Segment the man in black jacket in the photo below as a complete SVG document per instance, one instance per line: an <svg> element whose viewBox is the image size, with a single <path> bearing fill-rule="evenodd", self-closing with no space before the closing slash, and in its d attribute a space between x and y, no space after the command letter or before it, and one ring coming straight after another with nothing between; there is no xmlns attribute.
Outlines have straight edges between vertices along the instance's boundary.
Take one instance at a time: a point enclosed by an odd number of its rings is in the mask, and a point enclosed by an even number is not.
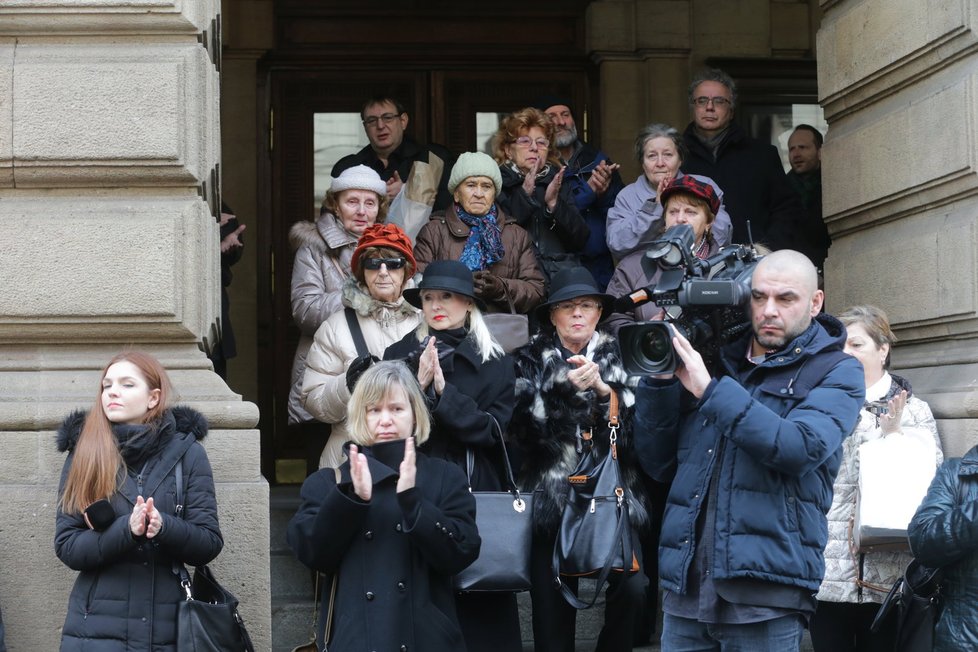
<svg viewBox="0 0 978 652"><path fill-rule="evenodd" d="M799 197L804 213L804 231L799 231L797 249L808 256L820 271L832 242L822 216L821 161L822 134L813 126L806 124L799 124L793 131L788 140L788 150L791 169L787 174L789 184Z"/></svg>
<svg viewBox="0 0 978 652"><path fill-rule="evenodd" d="M737 98L735 81L721 70L708 69L695 76L689 87L689 100L694 119L683 134L689 153L681 167L683 173L704 175L714 180L724 192L724 203L733 225L732 243L745 243L749 242L748 223L753 241L767 245L773 249L794 248L796 231L802 216L798 199L787 182L778 151L774 146L751 138L733 119Z"/></svg>
<svg viewBox="0 0 978 652"><path fill-rule="evenodd" d="M600 289L604 290L614 272L615 266L606 242L606 222L608 209L614 205L617 195L624 186L618 171L619 165L612 162L604 152L580 139L569 100L553 96L544 96L534 105L548 115L554 123L556 130L555 144L559 151L561 163L565 165L564 180L571 188L576 206L590 229L589 238L582 252L581 262L594 276Z"/></svg>
<svg viewBox="0 0 978 652"><path fill-rule="evenodd" d="M367 100L360 111L363 125L370 144L357 153L342 158L333 167L331 175L335 178L348 168L362 164L374 169L387 184L387 196L392 200L400 191L403 184L407 182L415 163L424 163L432 166L432 171L439 175L437 181L437 194L434 201L433 210L447 209L452 199L446 188L454 160L447 148L435 144L421 145L404 133L409 121L405 106L395 98L379 95Z"/></svg>

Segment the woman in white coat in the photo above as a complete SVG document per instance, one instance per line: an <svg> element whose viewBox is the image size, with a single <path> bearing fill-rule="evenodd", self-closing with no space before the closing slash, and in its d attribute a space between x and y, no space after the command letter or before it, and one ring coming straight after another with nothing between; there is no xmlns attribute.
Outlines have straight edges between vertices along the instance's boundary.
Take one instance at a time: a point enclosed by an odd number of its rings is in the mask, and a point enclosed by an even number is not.
<svg viewBox="0 0 978 652"><path fill-rule="evenodd" d="M859 359L865 370L866 399L856 431L843 442L843 459L835 481L833 501L828 516L829 537L825 551L825 575L817 597L819 603L810 629L815 652L873 652L892 651L895 644L892 627L871 634L869 627L889 589L902 574L911 558L909 552L885 551L854 552L851 543L851 531L859 479L859 446L867 442L892 436L913 438L932 453L935 468L944 460L935 420L927 403L913 395L908 380L887 372L892 345L896 340L884 311L872 306L855 306L837 316L847 328L846 352Z"/></svg>

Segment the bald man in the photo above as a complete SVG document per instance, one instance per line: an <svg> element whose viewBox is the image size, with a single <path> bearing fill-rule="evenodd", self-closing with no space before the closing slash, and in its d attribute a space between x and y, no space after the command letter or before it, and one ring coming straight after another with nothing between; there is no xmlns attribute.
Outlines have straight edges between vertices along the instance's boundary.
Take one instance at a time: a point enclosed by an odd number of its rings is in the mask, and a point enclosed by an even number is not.
<svg viewBox="0 0 978 652"><path fill-rule="evenodd" d="M802 253L782 249L763 258L753 273L750 306L752 330L720 350L720 377L712 377L701 357L684 337L677 334L672 343L683 363L673 378L643 378L636 394L635 439L643 469L658 482L671 482L659 544L659 573L664 592L662 650L778 651L798 650L824 570L823 552L827 536L826 516L842 454L841 443L854 429L864 397L863 371L858 361L844 353L845 327L832 316L820 313L823 300L814 265Z"/></svg>

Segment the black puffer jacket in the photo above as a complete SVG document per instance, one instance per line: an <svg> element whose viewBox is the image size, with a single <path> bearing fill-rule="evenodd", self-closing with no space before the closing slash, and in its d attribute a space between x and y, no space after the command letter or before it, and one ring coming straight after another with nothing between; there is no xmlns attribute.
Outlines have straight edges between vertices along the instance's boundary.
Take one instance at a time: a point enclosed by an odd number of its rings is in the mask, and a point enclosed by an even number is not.
<svg viewBox="0 0 978 652"><path fill-rule="evenodd" d="M530 343L516 352L516 407L509 431L519 444L523 455L520 488L539 491L534 498L533 514L534 526L538 533L550 535L557 531L569 487L568 478L580 459L578 430L592 429L594 449L601 456L607 454L609 447L609 402L600 400L592 390L578 391L567 378L572 366L564 360L557 348L556 337L552 332L542 331L531 339ZM627 377L621 362L616 339L598 330L592 360L598 364L602 379L618 394L621 426L618 431L617 445L622 476L630 491L629 515L633 527L640 529L648 526L648 517L631 435L631 419L634 403L634 394L625 384Z"/></svg>
<svg viewBox="0 0 978 652"><path fill-rule="evenodd" d="M223 541L218 522L213 476L206 452L198 442L207 434L207 420L190 408L177 407L166 412L158 429L158 443L148 455L144 467L129 470L119 490L109 499L117 514L114 522L101 532L88 528L82 515L57 512L55 554L69 567L80 572L71 593L61 643L61 651L120 652L170 652L175 650L177 605L184 593L173 570L173 560L196 566L211 562L222 549ZM154 497L154 504L163 516L163 530L153 539L132 536L128 522L137 496ZM57 434L58 451L68 451L59 489L61 495L86 414L76 411L65 420ZM176 492L175 465L183 457L184 518L175 517Z"/></svg>

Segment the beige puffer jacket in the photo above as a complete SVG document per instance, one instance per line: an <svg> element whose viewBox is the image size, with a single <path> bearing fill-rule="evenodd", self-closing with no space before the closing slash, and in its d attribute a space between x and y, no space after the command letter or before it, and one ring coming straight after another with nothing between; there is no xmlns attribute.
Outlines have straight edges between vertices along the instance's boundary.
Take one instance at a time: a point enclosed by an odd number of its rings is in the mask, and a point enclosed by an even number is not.
<svg viewBox="0 0 978 652"><path fill-rule="evenodd" d="M328 318L316 332L313 343L306 358L306 367L302 383L301 396L305 409L319 421L333 424L331 434L320 460L320 468L335 468L345 460L342 450L343 443L347 440L345 420L350 393L346 385L346 371L358 355L346 318L345 311L340 310ZM380 302L373 298L353 279L348 279L342 288L343 304L354 309L369 352L382 359L386 348L417 327L421 320L421 313L401 298L395 303Z"/></svg>
<svg viewBox="0 0 978 652"><path fill-rule="evenodd" d="M290 229L289 238L295 254L291 284L291 305L293 318L300 331L300 337L293 362L288 407L289 424L308 422L315 420L304 408L300 397L306 356L318 328L330 315L343 308L342 293L344 282L352 276L351 260L358 238L344 229L338 219L332 213L325 213L313 221L296 222Z"/></svg>
<svg viewBox="0 0 978 652"><path fill-rule="evenodd" d="M912 556L907 552L876 551L854 555L850 548L850 527L854 514L859 475L858 449L861 444L882 437L874 414L862 409L856 431L843 442L844 455L834 486L833 502L828 513L828 539L825 551L825 573L817 598L821 601L855 603L881 603L887 592L859 586L858 580L888 589L902 575ZM889 435L912 437L934 450L935 468L943 462L943 455L935 420L927 403L912 395L908 400L901 419L902 434ZM885 372L883 378L866 391L866 401L879 400L889 393L894 382L906 383ZM860 560L863 568L860 574Z"/></svg>

